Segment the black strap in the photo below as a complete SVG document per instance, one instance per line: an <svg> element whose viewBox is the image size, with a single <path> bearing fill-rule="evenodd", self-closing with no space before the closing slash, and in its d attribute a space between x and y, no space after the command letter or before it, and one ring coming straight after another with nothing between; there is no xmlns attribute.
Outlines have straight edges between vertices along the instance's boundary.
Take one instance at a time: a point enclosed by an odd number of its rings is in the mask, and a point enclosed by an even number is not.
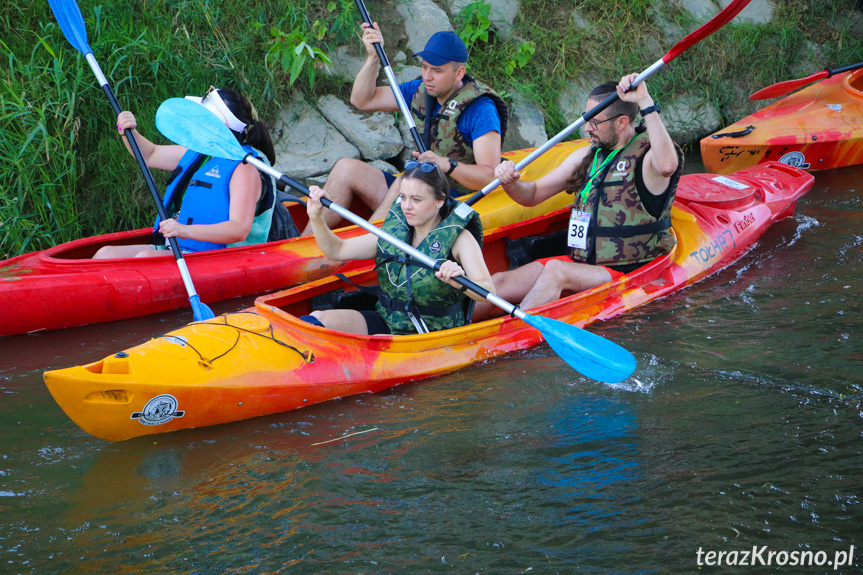
<svg viewBox="0 0 863 575"><path fill-rule="evenodd" d="M182 173L172 195L170 205L165 206L167 214L171 214L177 211L179 206L182 205L182 199L193 175L196 173L209 157L203 154L199 154L191 163L184 173ZM172 173L172 180L177 177Z"/></svg>
<svg viewBox="0 0 863 575"><path fill-rule="evenodd" d="M378 300L384 308L393 311L406 312L413 311L414 307L422 316L446 317L451 316L464 311L464 302L460 301L446 306L429 306L417 304L411 304L407 301L391 297L381 291L378 296Z"/></svg>
<svg viewBox="0 0 863 575"><path fill-rule="evenodd" d="M596 237L602 237L623 238L654 233L666 230L673 226L669 217L658 221L643 224L628 226L603 227L591 225L589 228L589 235Z"/></svg>
<svg viewBox="0 0 863 575"><path fill-rule="evenodd" d="M426 109L424 125L424 135L423 135L425 147L427 151L431 149L430 143L431 139L432 109L436 102L436 100L426 91L425 97Z"/></svg>
<svg viewBox="0 0 863 575"><path fill-rule="evenodd" d="M335 276L354 287L361 292L373 295L377 295L379 292L379 287L365 286L359 285L352 282L343 274L337 273Z"/></svg>
<svg viewBox="0 0 863 575"><path fill-rule="evenodd" d="M198 180L192 180L189 184L189 186L195 186L204 188L208 189L212 189L214 187L211 183Z"/></svg>

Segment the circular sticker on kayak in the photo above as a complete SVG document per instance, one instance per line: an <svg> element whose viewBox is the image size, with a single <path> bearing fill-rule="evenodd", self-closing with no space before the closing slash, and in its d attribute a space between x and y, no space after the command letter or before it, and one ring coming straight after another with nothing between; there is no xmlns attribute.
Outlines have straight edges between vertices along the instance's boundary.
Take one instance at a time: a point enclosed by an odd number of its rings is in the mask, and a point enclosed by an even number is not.
<svg viewBox="0 0 863 575"><path fill-rule="evenodd" d="M148 401L142 412L136 412L132 414L130 418L134 420L138 420L141 424L151 426L160 425L168 422L175 418L183 417L185 412L177 410L178 406L178 400L173 396L168 394L164 394L155 397Z"/></svg>
<svg viewBox="0 0 863 575"><path fill-rule="evenodd" d="M170 343L178 345L182 347L186 347L187 340L185 336L163 336L163 340L164 339Z"/></svg>
<svg viewBox="0 0 863 575"><path fill-rule="evenodd" d="M808 169L810 166L810 164L806 162L805 156L800 152L797 151L784 154L778 161L785 164L802 169Z"/></svg>

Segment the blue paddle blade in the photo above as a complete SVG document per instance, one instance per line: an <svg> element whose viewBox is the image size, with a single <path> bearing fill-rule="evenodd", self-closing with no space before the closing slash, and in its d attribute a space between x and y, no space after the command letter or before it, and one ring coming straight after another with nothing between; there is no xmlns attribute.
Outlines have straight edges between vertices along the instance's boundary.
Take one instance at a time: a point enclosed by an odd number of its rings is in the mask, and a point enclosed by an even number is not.
<svg viewBox="0 0 863 575"><path fill-rule="evenodd" d="M201 104L182 98L170 98L161 104L157 111L155 120L157 128L165 137L179 145L204 155L233 160L241 160L247 155L230 129L214 114Z"/></svg>
<svg viewBox="0 0 863 575"><path fill-rule="evenodd" d="M193 316L196 322L214 318L215 316L212 310L205 304L201 302L198 295L194 295L189 298L189 301L193 310Z"/></svg>
<svg viewBox="0 0 863 575"><path fill-rule="evenodd" d="M631 376L636 366L636 361L633 355L622 347L604 338L569 324L541 316L525 314L524 321L540 331L547 342L558 355L572 367L587 377L606 383L616 383L624 380Z"/></svg>
<svg viewBox="0 0 863 575"><path fill-rule="evenodd" d="M87 34L82 15L78 6L74 0L49 0L50 7L64 35L71 45L85 55L93 52L88 43Z"/></svg>

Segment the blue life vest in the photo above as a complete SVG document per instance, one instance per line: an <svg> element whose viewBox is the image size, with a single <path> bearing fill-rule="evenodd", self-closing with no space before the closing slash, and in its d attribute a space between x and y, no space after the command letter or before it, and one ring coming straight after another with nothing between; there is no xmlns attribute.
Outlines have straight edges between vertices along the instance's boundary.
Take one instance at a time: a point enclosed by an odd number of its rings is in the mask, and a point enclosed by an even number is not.
<svg viewBox="0 0 863 575"><path fill-rule="evenodd" d="M208 158L201 167L201 155L189 149L181 159L166 190L163 202L169 214L181 194L179 214L176 218L178 222L186 225L197 224L204 225L221 223L229 220L230 204L230 195L229 186L232 175L241 161L216 158ZM262 176L262 190L251 231L245 240L234 244L221 244L190 239L177 238L181 250L192 252L204 251L249 244L267 242L275 198L275 184L272 178ZM243 150L260 158L264 156L252 147L243 145ZM154 228L158 231L159 217Z"/></svg>

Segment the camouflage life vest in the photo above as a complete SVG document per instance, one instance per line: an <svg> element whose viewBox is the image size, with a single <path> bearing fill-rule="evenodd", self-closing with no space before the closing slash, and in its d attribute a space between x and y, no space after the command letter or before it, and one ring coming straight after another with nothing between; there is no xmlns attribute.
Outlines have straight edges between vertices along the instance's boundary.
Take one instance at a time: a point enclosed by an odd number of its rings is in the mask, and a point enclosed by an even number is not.
<svg viewBox="0 0 863 575"><path fill-rule="evenodd" d="M429 331L437 331L461 326L468 322L466 300L467 296L436 277L435 272L407 255L384 240L378 240L376 260L380 290L376 311L384 320L394 335L414 334L419 332L410 317L409 312L418 320L422 318ZM438 261L452 259L452 248L458 236L464 229L468 229L482 246L482 231L478 213L467 205L450 199L452 209L449 215L440 222L417 247L419 251ZM409 226L397 200L392 206L381 229L410 245L414 229Z"/></svg>
<svg viewBox="0 0 863 575"><path fill-rule="evenodd" d="M573 208L592 214L588 231L588 250L572 248L571 255L574 261L615 266L648 262L670 251L677 244L671 228L670 212L683 164L682 151L675 145L678 155L678 167L669 182L667 199L658 218L654 218L644 207L639 196L638 187L644 186L637 168L650 147L649 137L645 132L636 136L595 178L585 200L577 193ZM593 153L600 154L599 160L604 160L608 153L594 146Z"/></svg>
<svg viewBox="0 0 863 575"><path fill-rule="evenodd" d="M506 133L508 118L508 109L506 104L492 89L466 74L463 78L463 86L453 94L438 109L437 114L431 116L437 101L427 93L424 83L420 83L412 99L411 108L418 132L423 135L423 139L427 149L441 156L454 158L460 162L475 164L475 158L472 147L467 145L463 136L456 126L460 115L478 97L487 96L494 102L499 114L501 126L501 145ZM450 187L469 194L470 190L449 177Z"/></svg>

